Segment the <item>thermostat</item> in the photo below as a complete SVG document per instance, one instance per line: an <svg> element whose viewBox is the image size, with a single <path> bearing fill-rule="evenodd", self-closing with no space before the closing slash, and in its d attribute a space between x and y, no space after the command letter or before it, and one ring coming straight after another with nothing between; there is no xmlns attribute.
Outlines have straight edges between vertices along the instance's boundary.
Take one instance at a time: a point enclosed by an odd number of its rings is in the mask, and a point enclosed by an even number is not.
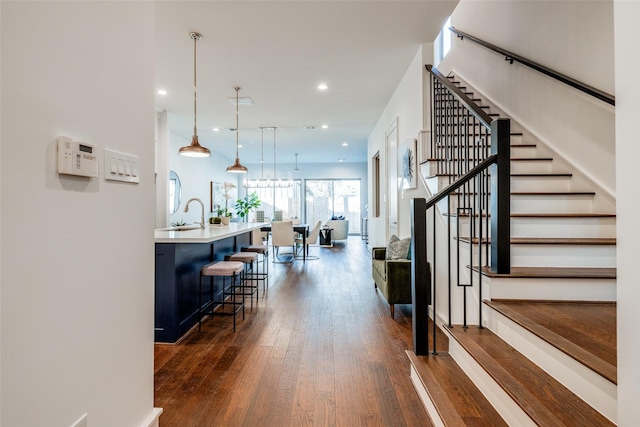
<svg viewBox="0 0 640 427"><path fill-rule="evenodd" d="M72 175L90 177L98 177L98 163L96 146L92 144L75 141L67 137L59 136L57 141L58 151L58 173Z"/></svg>

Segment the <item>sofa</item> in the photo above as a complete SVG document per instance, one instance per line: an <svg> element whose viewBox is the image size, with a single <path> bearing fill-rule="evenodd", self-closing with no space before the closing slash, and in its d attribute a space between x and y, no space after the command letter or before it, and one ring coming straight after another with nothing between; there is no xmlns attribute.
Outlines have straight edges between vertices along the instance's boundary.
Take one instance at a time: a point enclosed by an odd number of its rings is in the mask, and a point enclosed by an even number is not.
<svg viewBox="0 0 640 427"><path fill-rule="evenodd" d="M372 250L372 274L375 286L379 291L388 303L390 307L390 314L393 319L394 316L394 304L408 304L412 302L411 276L411 260L407 259L387 259L387 247L374 247Z"/></svg>
<svg viewBox="0 0 640 427"><path fill-rule="evenodd" d="M331 241L340 240L345 240L348 238L349 226L349 221L345 219L329 219L325 224L327 227L332 229L331 234Z"/></svg>

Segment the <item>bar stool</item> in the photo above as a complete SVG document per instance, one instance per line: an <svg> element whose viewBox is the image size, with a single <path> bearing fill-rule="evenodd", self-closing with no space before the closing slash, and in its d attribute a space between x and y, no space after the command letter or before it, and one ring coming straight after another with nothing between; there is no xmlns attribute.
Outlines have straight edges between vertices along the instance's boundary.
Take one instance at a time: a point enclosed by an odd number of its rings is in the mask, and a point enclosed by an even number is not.
<svg viewBox="0 0 640 427"><path fill-rule="evenodd" d="M268 285L269 275L268 268L269 264L268 259L269 253L267 245L251 245L240 248L242 252L246 252L255 253L261 255L261 258L258 262L256 268L256 272L252 274L258 279L256 280L262 281L263 285L263 293ZM261 264L263 267L259 268Z"/></svg>
<svg viewBox="0 0 640 427"><path fill-rule="evenodd" d="M253 295L256 294L256 305L258 301L258 286L257 282L258 278L254 276L254 263L257 263L257 259L258 257L256 253L248 252L239 252L225 256L225 261L236 262L241 262L244 267L244 273L240 285L234 285L234 295L250 296L251 311L253 307ZM240 288L240 292L236 291ZM255 285L253 284L255 280Z"/></svg>
<svg viewBox="0 0 640 427"><path fill-rule="evenodd" d="M201 331L202 316L207 311L202 309L202 277L209 277L210 307L210 315L213 319L215 304L221 304L223 311L218 313L220 315L233 315L233 330L236 331L236 314L242 308L243 321L245 316L244 307L244 302L236 302L234 293L227 291L235 285L237 279L243 280L244 265L242 262L232 261L216 261L202 266L200 277L199 308L199 316L198 321L199 331ZM214 301L213 288L213 277L223 277L222 296L222 301ZM232 304L232 312L224 312L225 304ZM231 302L227 302L225 296L232 294L233 298ZM226 281L227 277L232 279L228 289Z"/></svg>
<svg viewBox="0 0 640 427"><path fill-rule="evenodd" d="M258 261L255 274L257 278L263 282L263 293L268 285L268 253L269 255L268 245L263 243L265 240L263 235L264 233L259 229L253 229L251 237L251 245L242 247L241 252L253 252L261 255L261 259ZM262 268L259 270L260 264L262 264Z"/></svg>

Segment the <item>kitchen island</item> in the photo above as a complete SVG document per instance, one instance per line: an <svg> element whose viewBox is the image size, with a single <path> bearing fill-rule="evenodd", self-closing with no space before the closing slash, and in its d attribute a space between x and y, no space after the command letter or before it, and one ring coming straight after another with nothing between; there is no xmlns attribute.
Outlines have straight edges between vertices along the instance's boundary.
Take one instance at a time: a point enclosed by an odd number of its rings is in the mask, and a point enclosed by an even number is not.
<svg viewBox="0 0 640 427"><path fill-rule="evenodd" d="M227 226L209 225L203 229L201 228L183 230L167 229L155 229L155 342L175 343L198 322L199 309L198 304L199 298L200 268L209 262L223 260L226 255L239 251L244 246L251 244L251 232L265 225L265 223L232 223ZM214 280L214 301L220 301L222 292L222 281ZM207 286L202 295L203 307L211 301Z"/></svg>

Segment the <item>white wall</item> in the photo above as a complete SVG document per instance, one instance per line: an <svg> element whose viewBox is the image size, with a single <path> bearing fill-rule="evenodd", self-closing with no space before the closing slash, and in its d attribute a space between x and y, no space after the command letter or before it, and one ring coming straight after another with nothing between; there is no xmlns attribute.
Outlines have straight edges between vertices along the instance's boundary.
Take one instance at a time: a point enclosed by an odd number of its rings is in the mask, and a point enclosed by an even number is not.
<svg viewBox="0 0 640 427"><path fill-rule="evenodd" d="M2 51L1 86L2 111L1 122L1 276L1 425L9 427L70 426L86 413L89 427L137 426L148 425L153 412L154 242L154 4L150 2L4 2L0 3ZM56 136L65 135L98 145L100 160L104 146L140 157L140 185L105 182L102 177L91 179L59 176L56 171Z"/></svg>
<svg viewBox="0 0 640 427"><path fill-rule="evenodd" d="M383 195L381 199L381 217L375 218L369 215L369 243L370 247L381 246L386 246L386 219L388 214L385 200L389 197L387 190L389 178L396 181L396 177L389 176L386 166L385 132L398 117L398 142L401 143L409 138L419 139L419 133L423 130L424 114L423 98L425 69L424 57L432 57L432 43L427 43L420 47L374 128L368 139L368 157L370 162L374 155L379 151L381 162L381 187ZM406 190L398 195L398 237L408 237L410 233L410 198L426 197L426 193L419 180L417 189ZM371 166L369 164L369 179L373 183ZM370 187L369 200L373 200Z"/></svg>
<svg viewBox="0 0 640 427"><path fill-rule="evenodd" d="M636 102L640 97L640 89L637 83L640 72L640 52L637 46L639 33L637 19L640 14L640 2L615 1L615 46L616 114L616 175L618 192L617 205L617 276L618 308L617 312L618 372L618 426L636 426L640 417L640 365L637 358L640 353L640 344L636 327L637 314L640 307L640 289L637 285L638 278L637 269L637 248L640 237L640 227L638 227L638 212L640 208L638 197L638 160L640 156L640 146L637 135L640 108Z"/></svg>
<svg viewBox="0 0 640 427"><path fill-rule="evenodd" d="M590 178L611 196L615 196L615 177L614 108L607 104L519 64L510 65L502 56L466 40L462 41L454 36L451 51L438 67L445 75L451 70L470 84L563 157L570 160L577 169ZM609 93L614 94L613 49L613 1L478 1L462 0L452 15L452 25L458 29L525 57Z"/></svg>

